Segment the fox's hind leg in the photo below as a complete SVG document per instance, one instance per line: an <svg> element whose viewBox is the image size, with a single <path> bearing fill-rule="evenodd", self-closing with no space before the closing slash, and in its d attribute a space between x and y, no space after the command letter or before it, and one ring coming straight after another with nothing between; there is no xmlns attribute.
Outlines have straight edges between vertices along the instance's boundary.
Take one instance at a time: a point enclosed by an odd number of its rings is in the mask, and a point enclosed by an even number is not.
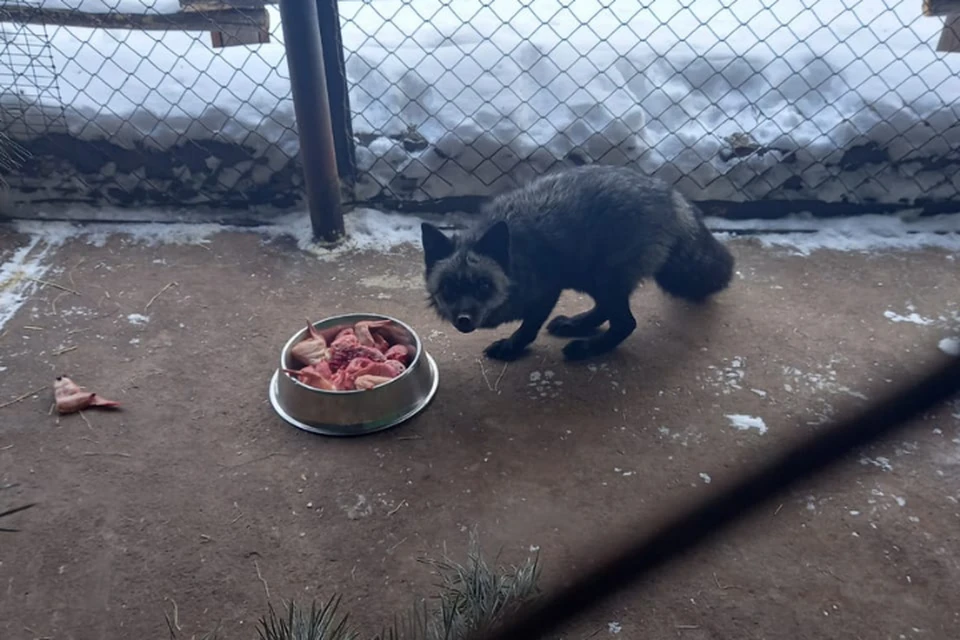
<svg viewBox="0 0 960 640"><path fill-rule="evenodd" d="M635 330L637 323L630 308L630 296L634 287L625 285L608 287L602 294L594 296L597 301L597 309L600 309L609 321L609 328L601 334L585 339L571 341L562 349L567 360L581 360L602 354L613 350L629 336Z"/></svg>
<svg viewBox="0 0 960 640"><path fill-rule="evenodd" d="M561 315L554 317L546 327L547 332L558 337L587 337L595 334L598 327L608 319L605 311L597 304L591 310L572 316Z"/></svg>
<svg viewBox="0 0 960 640"><path fill-rule="evenodd" d="M503 361L515 360L524 354L529 344L533 342L555 306L561 293L557 291L542 295L527 303L520 327L508 338L498 340L488 346L485 350L485 354L490 358Z"/></svg>

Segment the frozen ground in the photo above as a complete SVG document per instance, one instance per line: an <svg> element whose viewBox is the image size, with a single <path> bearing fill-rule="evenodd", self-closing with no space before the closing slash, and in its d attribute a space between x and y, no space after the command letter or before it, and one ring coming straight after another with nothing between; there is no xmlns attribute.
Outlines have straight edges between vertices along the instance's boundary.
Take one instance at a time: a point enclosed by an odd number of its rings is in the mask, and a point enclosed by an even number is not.
<svg viewBox="0 0 960 640"><path fill-rule="evenodd" d="M226 232L251 234L269 240L285 239L294 242L298 249L328 263L358 252L390 253L407 248L420 249L420 222L427 220L453 230L469 225L470 216L451 215L423 217L388 213L372 209L359 209L345 216L347 240L332 250L313 243L308 216L302 213L288 214L270 225L248 228L231 227L218 224L160 224L147 221L134 224L95 224L77 225L65 223L21 222L0 229L25 234L30 240L10 253L0 267L0 330L30 295L38 289L49 264L49 255L65 244L79 240L97 247L103 247L111 236L119 236L125 242L154 246L168 244L206 245L217 234ZM795 255L808 256L819 251L870 254L878 252L905 252L942 248L948 261L953 262L960 251L960 216L952 215L908 219L883 215L850 218L818 219L807 216L791 216L776 220L729 220L708 217L706 223L721 239L729 240L739 235L751 236L764 247L784 250ZM919 317L911 308L911 315L902 316L893 311L885 312L890 321L933 325L935 320ZM940 347L945 353L954 348L953 338L947 337ZM145 220L164 216L142 210L139 215Z"/></svg>
<svg viewBox="0 0 960 640"><path fill-rule="evenodd" d="M416 559L443 549L461 559L470 528L476 526L487 549L510 563L539 548L547 588L596 563L609 535L637 534L688 500L706 495L827 419L875 400L899 382L946 357L943 341L960 336L956 236L934 234L934 225L875 220L856 243L809 220L784 221L814 233L781 235L804 240L802 246L764 246L769 236L727 239L739 262L733 287L699 312L644 286L634 300L639 327L617 352L594 362L571 365L560 360L561 341L543 336L529 357L506 366L477 360L491 333L455 334L425 307L415 220L368 212L348 218L358 244L326 261L306 241L303 216L265 233L178 225L80 229L34 225L0 231L1 292L23 285L0 334L0 485L19 484L0 495L0 507L39 503L8 522L22 533L4 534L0 546L0 638L167 638L164 611L181 627L179 638L201 637L219 625L224 638L251 638L266 600L325 598L340 590L355 622L372 632L436 581ZM644 589L617 597L562 634L571 640L722 639L810 640L828 638L943 640L956 637L960 501L960 403L931 413L900 435L876 445L816 482L805 484ZM276 352L305 318L360 308L389 313L413 325L440 367L440 391L427 411L399 429L360 439L327 439L301 433L280 422L264 399ZM49 416L51 378L60 371L124 404L123 412ZM565 295L559 312L582 310L587 301Z"/></svg>
<svg viewBox="0 0 960 640"><path fill-rule="evenodd" d="M686 7L674 0L641 7L630 0L542 0L452 4L436 0L340 2L360 170L360 198L381 194L418 198L487 193L547 169L558 160L632 163L677 182L694 199L743 200L771 196L836 202L844 198L906 203L955 197L960 187L955 150L960 142L957 102L960 86L954 58L933 51L943 21L921 17L919 4L889 0L877 2L779 0L775 2L705 0ZM61 104L39 105L54 112L63 130L85 139L107 139L123 146L169 147L189 138L242 142L273 171L298 150L278 14L271 8L273 42L265 45L212 50L207 34L50 29L53 57L60 79ZM35 99L28 86L0 97L7 104ZM84 11L106 11L104 0L82 0ZM123 0L124 11L144 11L138 0ZM153 10L175 11L174 0L163 0Z"/></svg>

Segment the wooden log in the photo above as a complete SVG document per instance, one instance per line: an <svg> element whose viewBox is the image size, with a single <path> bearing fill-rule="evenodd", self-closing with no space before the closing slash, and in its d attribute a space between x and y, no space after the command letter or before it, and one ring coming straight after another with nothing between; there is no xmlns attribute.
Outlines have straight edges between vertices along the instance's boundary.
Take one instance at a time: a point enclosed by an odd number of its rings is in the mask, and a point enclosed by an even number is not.
<svg viewBox="0 0 960 640"><path fill-rule="evenodd" d="M226 29L250 28L269 31L269 19L266 9L231 9L208 12L191 11L166 14L87 13L68 10L48 9L19 5L0 5L0 22L12 22L24 24L40 24L73 27L151 31L220 31Z"/></svg>

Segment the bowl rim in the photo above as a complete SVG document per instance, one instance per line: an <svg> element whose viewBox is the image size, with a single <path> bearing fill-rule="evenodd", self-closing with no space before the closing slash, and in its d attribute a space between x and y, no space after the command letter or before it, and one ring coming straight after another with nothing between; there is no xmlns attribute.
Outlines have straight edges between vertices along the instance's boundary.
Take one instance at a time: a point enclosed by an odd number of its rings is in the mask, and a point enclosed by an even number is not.
<svg viewBox="0 0 960 640"><path fill-rule="evenodd" d="M412 361L400 375L372 389L364 390L357 389L351 390L331 390L319 389L305 384L283 371L285 364L285 360L293 346L298 343L308 329L304 326L289 339L281 350L280 359L280 369L278 373L300 387L310 392L338 397L348 396L352 394L366 394L372 391L384 388L406 377L419 362L423 351L422 343L417 332L404 322L396 318L382 314L361 312L351 312L333 316L329 316L309 323L315 328L321 324L334 323L333 321L359 317L366 319L375 319L388 320L399 325L413 337L415 344L416 352Z"/></svg>

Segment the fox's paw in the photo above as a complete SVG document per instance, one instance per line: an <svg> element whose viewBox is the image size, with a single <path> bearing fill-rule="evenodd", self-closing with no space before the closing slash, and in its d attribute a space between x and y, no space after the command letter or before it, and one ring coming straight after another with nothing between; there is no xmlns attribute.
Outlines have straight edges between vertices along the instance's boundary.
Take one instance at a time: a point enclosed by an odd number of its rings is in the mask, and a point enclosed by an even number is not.
<svg viewBox="0 0 960 640"><path fill-rule="evenodd" d="M583 360L596 356L603 352L603 349L598 349L594 342L590 340L573 340L565 345L562 350L566 360L572 361Z"/></svg>
<svg viewBox="0 0 960 640"><path fill-rule="evenodd" d="M510 338L505 338L494 342L487 347L484 352L486 356L492 359L503 361L512 361L517 359L524 355L527 351L526 346L518 347Z"/></svg>
<svg viewBox="0 0 960 640"><path fill-rule="evenodd" d="M588 326L574 318L562 315L553 318L548 324L546 328L547 332L553 336L565 338L582 337L590 336L596 333L597 329L593 326Z"/></svg>

